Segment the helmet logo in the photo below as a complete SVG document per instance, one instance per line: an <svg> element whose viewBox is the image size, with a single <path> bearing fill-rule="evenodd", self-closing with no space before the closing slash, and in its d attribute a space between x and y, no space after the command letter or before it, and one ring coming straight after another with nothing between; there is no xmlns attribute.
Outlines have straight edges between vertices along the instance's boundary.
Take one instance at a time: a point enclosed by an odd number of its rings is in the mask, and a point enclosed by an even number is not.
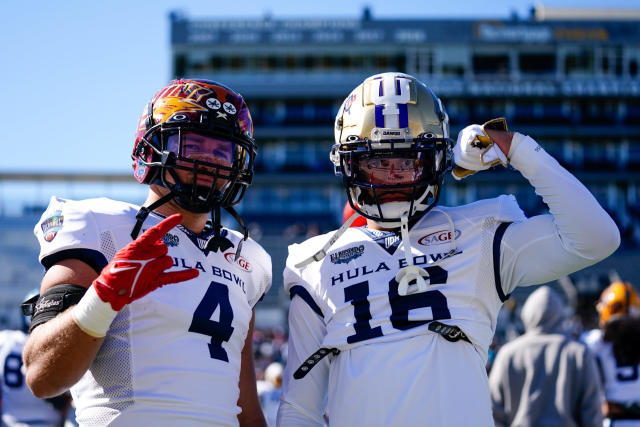
<svg viewBox="0 0 640 427"><path fill-rule="evenodd" d="M378 85L374 83L370 85L370 93L371 101L376 105L375 110L375 119L376 127L381 128L406 128L408 124L407 103L411 100L410 79L399 77L392 75L386 75L380 79Z"/></svg>
<svg viewBox="0 0 640 427"><path fill-rule="evenodd" d="M218 99L214 98L208 98L206 101L206 106L209 108L213 110L217 110L220 109L221 105L220 101Z"/></svg>
<svg viewBox="0 0 640 427"><path fill-rule="evenodd" d="M188 119L188 117L184 114L177 114L170 118L172 119L169 120L176 121L184 121Z"/></svg>
<svg viewBox="0 0 640 427"><path fill-rule="evenodd" d="M136 179L141 180L144 176L146 172L146 165L143 164L141 159L138 159L138 161L135 169Z"/></svg>
<svg viewBox="0 0 640 427"><path fill-rule="evenodd" d="M344 112L346 113L350 113L350 109L357 97L356 93L354 91L345 101L344 108Z"/></svg>
<svg viewBox="0 0 640 427"><path fill-rule="evenodd" d="M226 102L223 104L223 108L225 111L226 112L230 114L236 114L237 111L235 107L232 103L228 102Z"/></svg>
<svg viewBox="0 0 640 427"><path fill-rule="evenodd" d="M187 113L206 112L208 110L202 106L192 101L182 98L165 98L161 99L158 99L154 106L154 118L161 121L159 122L164 122L163 118L168 117L175 121L177 116L182 116L184 117L178 120L183 120L187 119Z"/></svg>

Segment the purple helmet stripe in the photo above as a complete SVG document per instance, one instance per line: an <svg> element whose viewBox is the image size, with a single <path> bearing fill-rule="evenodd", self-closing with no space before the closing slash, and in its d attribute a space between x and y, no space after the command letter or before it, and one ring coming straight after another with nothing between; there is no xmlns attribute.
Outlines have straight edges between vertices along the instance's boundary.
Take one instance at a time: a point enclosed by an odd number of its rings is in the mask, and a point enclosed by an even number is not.
<svg viewBox="0 0 640 427"><path fill-rule="evenodd" d="M385 124L384 116L383 113L384 105L376 105L375 108L375 123L376 127L383 128Z"/></svg>
<svg viewBox="0 0 640 427"><path fill-rule="evenodd" d="M384 95L383 86L383 82L381 79L379 86L379 96L383 96Z"/></svg>
<svg viewBox="0 0 640 427"><path fill-rule="evenodd" d="M396 95L401 95L400 80L398 79L396 79Z"/></svg>
<svg viewBox="0 0 640 427"><path fill-rule="evenodd" d="M399 115L398 122L399 128L404 128L408 127L408 105L406 104L398 104L399 111Z"/></svg>

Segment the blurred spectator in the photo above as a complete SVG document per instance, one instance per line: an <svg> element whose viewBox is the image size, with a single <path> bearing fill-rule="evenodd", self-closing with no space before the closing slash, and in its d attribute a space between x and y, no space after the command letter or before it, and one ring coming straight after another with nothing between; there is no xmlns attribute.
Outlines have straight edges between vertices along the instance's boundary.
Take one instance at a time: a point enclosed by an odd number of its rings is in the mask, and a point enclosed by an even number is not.
<svg viewBox="0 0 640 427"><path fill-rule="evenodd" d="M583 334L583 339L596 355L601 372L606 400L603 409L604 414L611 426L640 426L640 312L640 301L636 292L631 284L618 281L613 283L602 292L597 308L600 320L600 328L589 331Z"/></svg>
<svg viewBox="0 0 640 427"><path fill-rule="evenodd" d="M254 329L253 342L258 394L263 412L268 425L275 426L277 412L281 392L283 365L286 361L287 347L287 337L283 330L278 328L260 328L258 327Z"/></svg>
<svg viewBox="0 0 640 427"><path fill-rule="evenodd" d="M269 427L275 427L276 423L277 412L280 401L282 383L283 365L278 362L272 362L266 369L264 373L264 381L258 383L258 393L262 409L266 420Z"/></svg>
<svg viewBox="0 0 640 427"><path fill-rule="evenodd" d="M255 222L252 222L247 225L250 235L255 241L260 242L262 239L264 233L263 232L262 228L259 223Z"/></svg>
<svg viewBox="0 0 640 427"><path fill-rule="evenodd" d="M268 365L274 362L284 363L286 360L287 337L283 330L278 328L274 328L268 329L256 327L253 337L254 357L254 361L256 372L256 376L258 380L264 380L265 371Z"/></svg>
<svg viewBox="0 0 640 427"><path fill-rule="evenodd" d="M498 352L489 377L489 383L493 404L493 413L496 426L602 426L602 396L595 358L585 346L565 335L561 329L565 316L561 299L551 288L543 286L532 293L524 304L521 314L526 333L505 345Z"/></svg>
<svg viewBox="0 0 640 427"><path fill-rule="evenodd" d="M318 223L314 222L311 222L307 224L307 228L305 238L310 238L316 236L320 234L320 227Z"/></svg>
<svg viewBox="0 0 640 427"><path fill-rule="evenodd" d="M28 319L23 317L22 330L0 330L0 373L2 404L2 426L22 426L31 425L59 427L63 424L71 403L71 397L68 392L50 399L42 399L35 397L27 386L25 380L25 372L22 359L22 350L27 337L27 332L29 325ZM39 292L35 290L26 295L26 299L36 296Z"/></svg>

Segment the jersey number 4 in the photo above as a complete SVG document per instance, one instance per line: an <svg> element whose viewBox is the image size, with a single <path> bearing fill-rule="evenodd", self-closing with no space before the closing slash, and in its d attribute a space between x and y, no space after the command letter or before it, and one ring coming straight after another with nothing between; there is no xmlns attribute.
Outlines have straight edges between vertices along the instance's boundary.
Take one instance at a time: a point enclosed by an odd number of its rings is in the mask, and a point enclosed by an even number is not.
<svg viewBox="0 0 640 427"><path fill-rule="evenodd" d="M390 320L393 327L399 330L407 330L428 323L433 320L447 319L451 317L446 298L440 291L434 290L402 296L398 295L398 284L394 278L389 283L388 297L391 308ZM371 327L369 322L372 318L368 297L369 293L369 285L368 280L344 287L345 302L350 302L354 308L355 324L353 325L356 333L347 337L347 343L353 343L374 338L383 335L381 326ZM431 284L445 284L448 277L447 271L438 266L431 266L426 268ZM423 320L409 320L409 311L413 309L431 307L432 318Z"/></svg>
<svg viewBox="0 0 640 427"><path fill-rule="evenodd" d="M233 318L233 310L229 300L229 291L226 285L212 280L203 298L197 307L194 313L191 324L187 331L206 335L211 337L211 341L208 345L211 358L229 362L228 356L226 350L222 347L222 343L230 340L234 329L231 325ZM214 313L219 308L219 321L210 320Z"/></svg>

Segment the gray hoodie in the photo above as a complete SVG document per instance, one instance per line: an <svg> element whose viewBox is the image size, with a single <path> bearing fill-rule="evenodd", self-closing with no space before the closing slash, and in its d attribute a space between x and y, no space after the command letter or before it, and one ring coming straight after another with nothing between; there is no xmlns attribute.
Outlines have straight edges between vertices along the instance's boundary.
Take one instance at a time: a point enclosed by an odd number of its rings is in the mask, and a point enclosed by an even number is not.
<svg viewBox="0 0 640 427"><path fill-rule="evenodd" d="M562 333L562 324L565 317L563 303L557 293L547 286L542 286L531 294L522 308L521 317L526 330L525 334L506 344L498 352L489 377L489 383L493 404L493 413L496 426L602 426L602 405L603 397L599 381L597 367L594 356L584 345Z"/></svg>

